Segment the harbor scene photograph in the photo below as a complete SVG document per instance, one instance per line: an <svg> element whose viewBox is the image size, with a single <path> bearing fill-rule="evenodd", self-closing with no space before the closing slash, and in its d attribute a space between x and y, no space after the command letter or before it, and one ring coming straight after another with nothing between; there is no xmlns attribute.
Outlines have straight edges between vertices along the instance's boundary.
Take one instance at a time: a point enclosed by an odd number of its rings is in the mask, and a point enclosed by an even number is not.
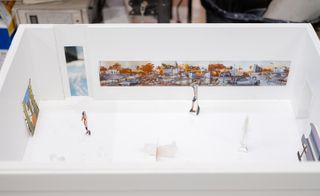
<svg viewBox="0 0 320 196"><path fill-rule="evenodd" d="M202 86L283 86L287 84L287 80L290 70L290 61L100 61L99 66L99 78L101 86L188 86L195 82Z"/></svg>

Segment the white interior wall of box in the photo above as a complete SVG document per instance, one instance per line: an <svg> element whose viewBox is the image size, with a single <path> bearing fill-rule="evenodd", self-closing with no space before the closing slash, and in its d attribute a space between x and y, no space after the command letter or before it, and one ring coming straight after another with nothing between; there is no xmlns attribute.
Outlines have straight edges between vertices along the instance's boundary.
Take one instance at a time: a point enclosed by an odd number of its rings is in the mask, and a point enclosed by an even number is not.
<svg viewBox="0 0 320 196"><path fill-rule="evenodd" d="M178 28L174 27L167 29L160 26L145 27L139 28L129 28L125 26L104 28L100 26L92 26L83 30L70 28L61 26L61 28L55 28L58 42L58 49L62 49L66 43L70 45L85 43L86 47L85 52L87 63L92 65L88 67L88 72L91 90L91 94L98 99L190 99L190 91L189 87L167 87L155 88L151 87L127 88L115 87L107 89L100 87L99 82L98 73L99 61L104 60L197 60L263 60L290 60L298 54L299 50L296 44L295 40L299 40L300 32L302 29L292 32L288 29L275 31L273 29L248 27L243 29L222 27L199 27L195 28L188 26ZM199 96L203 99L290 99L290 92L292 92L293 85L289 83L287 87L259 88L247 88L245 94L242 88L233 87L227 88L201 88ZM295 75L295 67L293 63L290 77ZM278 41L270 41L276 37ZM65 35L68 31L70 36ZM79 35L79 31L84 33ZM60 51L59 55L64 55Z"/></svg>
<svg viewBox="0 0 320 196"><path fill-rule="evenodd" d="M118 100L154 100L172 99L179 100L190 100L190 87L122 87L100 88L98 77L99 61L104 60L255 60L291 60L291 66L288 85L279 87L201 87L199 91L199 97L204 100L291 100L296 114L304 114L304 105L301 101L306 81L312 91L312 99L309 118L317 125L320 120L320 103L319 98L320 90L318 74L320 70L319 44L316 40L316 36L310 26L305 24L231 25L221 24L223 25L180 25L176 26L164 25L89 25L77 25L72 27L65 25L55 25L20 26L1 73L0 83L1 107L6 111L1 120L0 143L7 148L0 148L0 160L21 160L28 138L25 127L21 104L29 78L31 78L35 93L39 101L44 100L62 100L69 95L66 74L63 68L65 60L63 47L69 45L84 46L84 50L90 96L97 99Z"/></svg>

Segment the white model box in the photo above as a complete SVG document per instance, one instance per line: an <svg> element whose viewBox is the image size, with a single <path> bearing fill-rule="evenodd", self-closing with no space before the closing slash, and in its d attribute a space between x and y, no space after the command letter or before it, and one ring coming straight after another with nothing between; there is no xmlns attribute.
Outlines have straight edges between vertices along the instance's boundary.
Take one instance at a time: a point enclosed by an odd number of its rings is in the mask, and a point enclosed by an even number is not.
<svg viewBox="0 0 320 196"><path fill-rule="evenodd" d="M313 155L308 149L298 161L297 152L302 153L304 147L301 142L303 134L308 139L311 130L310 123L314 124L313 135L320 126L320 45L316 34L310 24L263 24L135 25L20 25L0 72L0 107L2 111L0 121L0 195L155 195L320 195L320 166L314 146L310 145ZM193 98L201 108L199 115L189 113ZM197 95L189 85L199 84ZM34 95L37 104L25 101ZM89 124L82 124L84 110ZM31 107L32 111L30 117L26 107ZM35 119L32 112L40 110ZM307 161L312 156L315 161ZM86 134L86 129L90 131L91 135ZM32 92L27 88L32 85Z"/></svg>

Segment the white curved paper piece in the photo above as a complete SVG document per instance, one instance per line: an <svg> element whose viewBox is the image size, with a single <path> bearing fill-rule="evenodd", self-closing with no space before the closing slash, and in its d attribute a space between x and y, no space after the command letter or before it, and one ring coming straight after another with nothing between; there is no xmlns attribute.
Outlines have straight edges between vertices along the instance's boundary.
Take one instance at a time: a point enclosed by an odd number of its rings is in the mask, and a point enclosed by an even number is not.
<svg viewBox="0 0 320 196"><path fill-rule="evenodd" d="M177 147L176 142L172 142L171 144L161 145L154 144L152 143L148 143L144 145L143 152L144 152L151 156L155 156L156 160L157 160L162 157L172 158L175 157L175 156L177 152Z"/></svg>
<svg viewBox="0 0 320 196"><path fill-rule="evenodd" d="M172 158L175 157L177 150L176 142L172 142L171 144L163 145L161 145L157 147L156 156L159 157L168 157Z"/></svg>
<svg viewBox="0 0 320 196"><path fill-rule="evenodd" d="M245 120L242 130L242 135L240 143L240 147L239 151L243 152L247 152L248 151L247 144L247 137L249 126L249 116L247 115L245 119Z"/></svg>

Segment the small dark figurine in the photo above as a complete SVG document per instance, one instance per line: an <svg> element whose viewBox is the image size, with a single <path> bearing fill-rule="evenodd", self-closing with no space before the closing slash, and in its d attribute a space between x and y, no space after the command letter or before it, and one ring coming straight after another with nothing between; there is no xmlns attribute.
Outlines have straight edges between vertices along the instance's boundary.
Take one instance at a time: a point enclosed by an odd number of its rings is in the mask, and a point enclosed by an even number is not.
<svg viewBox="0 0 320 196"><path fill-rule="evenodd" d="M85 110L84 112L83 110L82 115L81 121L83 121L86 131L86 135L90 135L89 136L91 135L91 131L88 129L87 120L87 116Z"/></svg>
<svg viewBox="0 0 320 196"><path fill-rule="evenodd" d="M191 86L193 89L194 96L193 97L192 102L192 106L189 112L194 113L197 115L199 115L200 109L199 105L198 104L198 84L199 83L195 82L191 84Z"/></svg>

